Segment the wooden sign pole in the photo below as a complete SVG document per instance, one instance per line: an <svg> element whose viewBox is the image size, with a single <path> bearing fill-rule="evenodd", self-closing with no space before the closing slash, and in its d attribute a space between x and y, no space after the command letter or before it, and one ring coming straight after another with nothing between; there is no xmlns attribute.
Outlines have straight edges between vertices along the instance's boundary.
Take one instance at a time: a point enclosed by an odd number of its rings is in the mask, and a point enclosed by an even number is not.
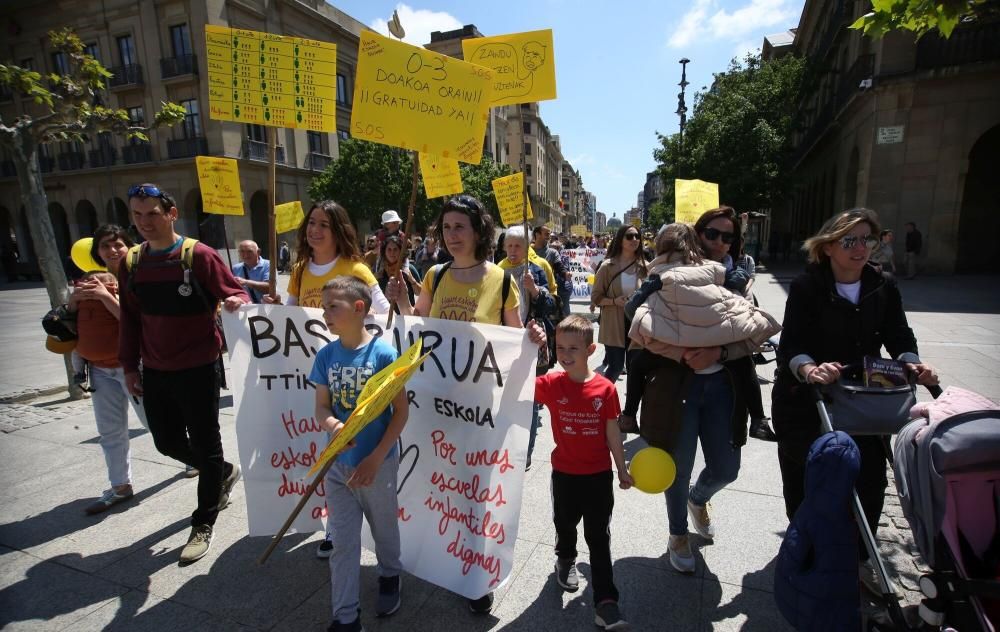
<svg viewBox="0 0 1000 632"><path fill-rule="evenodd" d="M278 128L270 128L268 136L269 174L269 200L270 204L268 238L269 242L268 250L271 263L269 279L269 292L272 297L276 296L277 243L276 230L276 137Z"/></svg>

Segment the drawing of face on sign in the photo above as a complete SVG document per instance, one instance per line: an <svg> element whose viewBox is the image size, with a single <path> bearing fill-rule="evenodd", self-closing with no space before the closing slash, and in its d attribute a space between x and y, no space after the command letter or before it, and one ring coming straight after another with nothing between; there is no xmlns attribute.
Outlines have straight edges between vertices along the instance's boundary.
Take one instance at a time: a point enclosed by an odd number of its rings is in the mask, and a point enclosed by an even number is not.
<svg viewBox="0 0 1000 632"><path fill-rule="evenodd" d="M542 66L545 61L545 46L537 42L528 42L522 47L523 55L522 61L525 68L530 71L533 72Z"/></svg>

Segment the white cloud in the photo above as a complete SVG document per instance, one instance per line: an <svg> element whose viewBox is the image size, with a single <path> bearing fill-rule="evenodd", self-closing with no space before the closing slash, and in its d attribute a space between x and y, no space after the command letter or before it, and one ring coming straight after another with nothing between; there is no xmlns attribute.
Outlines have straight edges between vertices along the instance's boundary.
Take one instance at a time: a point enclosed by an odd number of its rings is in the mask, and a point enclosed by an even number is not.
<svg viewBox="0 0 1000 632"><path fill-rule="evenodd" d="M404 41L417 46L422 46L430 42L430 34L434 31L447 31L462 28L462 22L447 12L439 12L422 9L415 9L403 3L398 3L396 7L400 21L405 31ZM387 21L391 16L384 18L375 19L369 26L375 31L388 36L389 34Z"/></svg>
<svg viewBox="0 0 1000 632"><path fill-rule="evenodd" d="M735 46L733 56L737 59L741 61L749 54L758 54L761 48L762 42L756 39L754 40L744 40Z"/></svg>
<svg viewBox="0 0 1000 632"><path fill-rule="evenodd" d="M738 40L765 27L777 27L788 28L791 21L797 19L797 11L792 0L750 0L745 4L730 11L725 8L717 8L720 0L697 0L693 7L682 17L667 41L668 45L673 48L682 48L698 41L717 40Z"/></svg>

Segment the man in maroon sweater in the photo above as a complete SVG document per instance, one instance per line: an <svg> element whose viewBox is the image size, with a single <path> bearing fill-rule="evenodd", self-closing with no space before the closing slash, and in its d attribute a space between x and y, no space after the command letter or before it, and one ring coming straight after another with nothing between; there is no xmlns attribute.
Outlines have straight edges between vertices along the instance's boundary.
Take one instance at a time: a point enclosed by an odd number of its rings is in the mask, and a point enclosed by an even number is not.
<svg viewBox="0 0 1000 632"><path fill-rule="evenodd" d="M219 300L228 312L251 300L216 252L200 242L195 245L189 270L182 256L183 238L173 229L179 213L172 198L154 184L133 185L128 192L132 220L147 243L142 245L138 262L128 261L118 269L121 307L119 357L130 393L142 399L157 451L199 469L198 505L191 518L192 531L180 558L182 564L193 562L208 553L218 512L228 504L231 490L240 476L240 466L225 462L218 418L220 382L218 363L222 342L214 320Z"/></svg>

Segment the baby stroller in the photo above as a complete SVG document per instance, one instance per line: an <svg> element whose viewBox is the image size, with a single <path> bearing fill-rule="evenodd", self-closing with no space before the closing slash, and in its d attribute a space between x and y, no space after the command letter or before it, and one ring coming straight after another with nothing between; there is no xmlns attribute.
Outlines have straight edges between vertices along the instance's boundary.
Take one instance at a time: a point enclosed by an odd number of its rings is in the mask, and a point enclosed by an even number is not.
<svg viewBox="0 0 1000 632"><path fill-rule="evenodd" d="M894 474L903 510L921 554L933 571L920 579L919 586L924 596L919 609L920 618L934 630L951 628L961 631L994 631L1000 623L1000 455L1000 411L989 401L985 405L995 410L973 410L949 415L948 407L911 422L900 431L894 450ZM975 394L958 392L956 397L977 398ZM954 389L949 389L942 400L952 395Z"/></svg>

